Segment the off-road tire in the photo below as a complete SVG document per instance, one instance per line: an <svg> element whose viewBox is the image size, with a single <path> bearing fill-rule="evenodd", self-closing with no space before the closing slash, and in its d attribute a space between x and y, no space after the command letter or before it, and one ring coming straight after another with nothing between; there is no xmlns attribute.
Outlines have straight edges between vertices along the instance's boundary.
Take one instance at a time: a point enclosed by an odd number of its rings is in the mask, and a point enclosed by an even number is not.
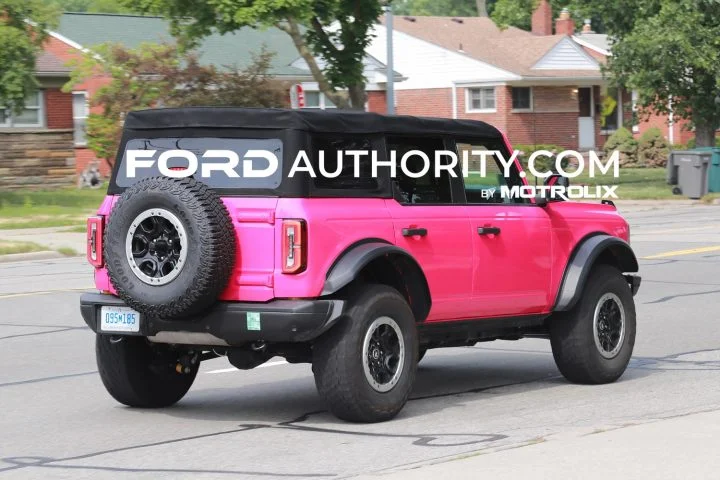
<svg viewBox="0 0 720 480"><path fill-rule="evenodd" d="M177 361L177 353L172 351L168 345L152 345L143 337L126 336L122 337L112 337L108 335L96 335L96 359L100 377L108 393L118 402L131 407L146 408L160 408L175 404L188 392L198 372L199 362L186 373L176 373L175 368Z"/></svg>
<svg viewBox="0 0 720 480"><path fill-rule="evenodd" d="M229 214L217 194L202 183L190 178L153 177L138 182L124 191L111 213L104 237L104 255L110 279L118 294L129 306L150 317L171 319L186 317L203 311L213 304L227 284L235 262L236 248L234 229ZM162 208L171 212L179 219L187 234L188 251L186 261L178 276L165 285L149 285L140 280L132 271L130 262L127 257L125 241L132 223L139 214L152 208Z"/></svg>
<svg viewBox="0 0 720 480"><path fill-rule="evenodd" d="M418 350L418 357L417 362L419 363L422 361L426 354L428 350L427 348L421 347Z"/></svg>
<svg viewBox="0 0 720 480"><path fill-rule="evenodd" d="M570 311L553 315L550 321L550 336L553 355L558 368L565 378L571 382L583 384L601 384L614 382L624 373L631 357L635 341L636 331L636 313L632 294L628 283L617 268L607 265L597 265L591 272L581 297ZM625 316L625 334L619 351L614 358L604 358L595 344L593 322L596 307L599 301L606 293L614 294L621 300Z"/></svg>
<svg viewBox="0 0 720 480"><path fill-rule="evenodd" d="M414 382L417 365L418 339L414 316L408 304L398 291L386 285L359 285L347 296L349 306L345 316L313 344L313 370L317 388L332 413L341 419L353 422L377 422L389 420L396 416L406 403ZM384 316L392 318L400 328L405 346L400 378L391 390L381 393L372 388L365 375L363 368L363 345L365 336L373 321Z"/></svg>

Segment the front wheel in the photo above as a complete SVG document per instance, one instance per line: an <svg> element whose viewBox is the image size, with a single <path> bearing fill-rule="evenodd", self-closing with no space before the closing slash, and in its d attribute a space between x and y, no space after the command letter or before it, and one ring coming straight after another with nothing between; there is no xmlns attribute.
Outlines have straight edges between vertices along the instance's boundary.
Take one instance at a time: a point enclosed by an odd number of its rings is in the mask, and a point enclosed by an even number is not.
<svg viewBox="0 0 720 480"><path fill-rule="evenodd" d="M340 419L357 422L377 422L391 419L404 407L413 385L417 366L418 339L413 313L405 300L395 289L382 285L359 286L350 296L348 312L332 329L317 340L313 347L313 369L317 388L332 413Z"/></svg>
<svg viewBox="0 0 720 480"><path fill-rule="evenodd" d="M558 314L550 320L550 335L553 354L556 364L563 375L572 382L586 384L600 384L614 382L624 373L631 357L635 341L636 329L636 314L632 293L626 280L617 268L606 265L600 265L593 268L581 297L571 311Z"/></svg>
<svg viewBox="0 0 720 480"><path fill-rule="evenodd" d="M96 335L96 358L100 376L105 388L115 400L130 407L149 408L167 407L177 402L187 393L195 379L199 366L199 361L185 369L184 374L176 371L179 355L167 345L151 345L145 338L132 336L114 337L107 335Z"/></svg>

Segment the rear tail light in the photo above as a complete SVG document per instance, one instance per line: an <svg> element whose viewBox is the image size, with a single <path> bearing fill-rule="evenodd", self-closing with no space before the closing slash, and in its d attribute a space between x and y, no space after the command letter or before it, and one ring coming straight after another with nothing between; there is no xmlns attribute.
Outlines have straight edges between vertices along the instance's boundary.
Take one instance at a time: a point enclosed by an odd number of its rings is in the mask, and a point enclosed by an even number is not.
<svg viewBox="0 0 720 480"><path fill-rule="evenodd" d="M103 216L94 216L87 219L87 258L89 263L98 269L103 266L102 244L103 238Z"/></svg>
<svg viewBox="0 0 720 480"><path fill-rule="evenodd" d="M282 251L283 259L282 272L288 274L295 274L304 271L306 267L307 251L307 232L305 220L283 220L282 227Z"/></svg>

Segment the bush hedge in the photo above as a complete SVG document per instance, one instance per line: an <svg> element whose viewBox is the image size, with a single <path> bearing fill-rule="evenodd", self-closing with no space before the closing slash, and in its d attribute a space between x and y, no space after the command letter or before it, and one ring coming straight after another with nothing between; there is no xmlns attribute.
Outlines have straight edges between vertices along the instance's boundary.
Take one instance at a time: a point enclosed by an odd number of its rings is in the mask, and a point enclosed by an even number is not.
<svg viewBox="0 0 720 480"><path fill-rule="evenodd" d="M607 140L603 149L606 156L610 155L614 151L619 151L620 155L620 166L638 166L638 142L634 139L632 134L628 129L621 127L612 134Z"/></svg>
<svg viewBox="0 0 720 480"><path fill-rule="evenodd" d="M524 168L528 168L528 161L533 152L542 150L546 150L556 154L567 150L567 148L554 144L537 144L533 145L517 144L512 147L516 150L521 152L518 157ZM535 159L534 164L535 169L540 172L549 171L556 171L555 164L555 158L550 158L543 156L541 156ZM563 169L567 169L570 164L569 160L566 158L562 161L561 165Z"/></svg>
<svg viewBox="0 0 720 480"><path fill-rule="evenodd" d="M668 143L659 128L654 127L645 131L641 136L638 142L638 166L643 167L665 167L667 163L669 151Z"/></svg>

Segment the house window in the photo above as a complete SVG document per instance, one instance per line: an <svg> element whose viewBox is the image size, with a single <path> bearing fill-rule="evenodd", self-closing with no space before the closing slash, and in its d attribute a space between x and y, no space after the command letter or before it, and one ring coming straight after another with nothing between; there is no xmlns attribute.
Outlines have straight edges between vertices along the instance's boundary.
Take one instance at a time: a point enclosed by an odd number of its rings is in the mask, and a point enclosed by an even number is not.
<svg viewBox="0 0 720 480"><path fill-rule="evenodd" d="M335 104L328 99L325 95L318 91L305 91L305 106L302 108L309 109L331 109L336 108Z"/></svg>
<svg viewBox="0 0 720 480"><path fill-rule="evenodd" d="M73 117L74 139L74 144L78 146L83 146L87 144L86 135L86 127L88 114L87 93L83 91L81 92L73 92L72 96L73 106Z"/></svg>
<svg viewBox="0 0 720 480"><path fill-rule="evenodd" d="M467 91L467 99L468 111L495 111L496 106L495 99L495 87L484 87L482 88L469 88Z"/></svg>
<svg viewBox="0 0 720 480"><path fill-rule="evenodd" d="M532 110L532 91L530 87L512 87L512 110Z"/></svg>
<svg viewBox="0 0 720 480"><path fill-rule="evenodd" d="M44 119L43 98L42 91L36 91L25 98L25 106L22 112L18 114L14 113L9 109L4 107L0 107L0 127L42 127L44 124Z"/></svg>

